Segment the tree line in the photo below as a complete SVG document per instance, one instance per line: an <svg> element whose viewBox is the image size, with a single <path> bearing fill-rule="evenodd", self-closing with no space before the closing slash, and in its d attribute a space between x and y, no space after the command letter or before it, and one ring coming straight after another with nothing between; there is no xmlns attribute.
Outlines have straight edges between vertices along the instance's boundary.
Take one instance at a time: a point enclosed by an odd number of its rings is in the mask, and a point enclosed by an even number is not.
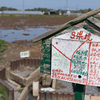
<svg viewBox="0 0 100 100"><path fill-rule="evenodd" d="M47 12L54 10L54 9L42 8L35 8L33 9L25 9L25 11L41 11L44 12L42 11Z"/></svg>
<svg viewBox="0 0 100 100"><path fill-rule="evenodd" d="M19 11L15 8L9 7L11 8L7 7L0 7L0 11Z"/></svg>
<svg viewBox="0 0 100 100"><path fill-rule="evenodd" d="M86 13L92 10L90 7L89 9L85 9L75 10L71 10L72 13Z"/></svg>
<svg viewBox="0 0 100 100"><path fill-rule="evenodd" d="M48 12L53 10L55 9L42 8L38 7L40 8L27 9L24 10L27 11L37 11ZM75 10L70 10L72 14L73 13L86 13L92 10L90 7L89 9L85 9ZM14 8L9 7L11 8L7 7L0 7L0 11L18 11L18 9ZM66 10L59 9L56 11L64 11Z"/></svg>

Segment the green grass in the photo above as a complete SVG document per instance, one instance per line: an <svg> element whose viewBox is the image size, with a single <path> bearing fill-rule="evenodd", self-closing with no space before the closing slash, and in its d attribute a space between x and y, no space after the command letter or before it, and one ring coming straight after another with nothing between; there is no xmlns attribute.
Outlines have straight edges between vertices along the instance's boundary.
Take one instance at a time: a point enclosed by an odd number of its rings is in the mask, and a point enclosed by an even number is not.
<svg viewBox="0 0 100 100"><path fill-rule="evenodd" d="M4 59L4 58L0 56L0 60Z"/></svg>
<svg viewBox="0 0 100 100"><path fill-rule="evenodd" d="M29 15L29 17L32 17L32 15Z"/></svg>
<svg viewBox="0 0 100 100"><path fill-rule="evenodd" d="M56 84L55 88L56 90L60 88L57 86L57 78L56 80Z"/></svg>
<svg viewBox="0 0 100 100"><path fill-rule="evenodd" d="M20 93L22 93L23 89L21 89L17 91Z"/></svg>
<svg viewBox="0 0 100 100"><path fill-rule="evenodd" d="M36 66L36 68L37 70L40 66L38 63Z"/></svg>
<svg viewBox="0 0 100 100"><path fill-rule="evenodd" d="M6 91L6 88L4 86L0 86L0 94L2 94L3 98L0 100L10 100Z"/></svg>
<svg viewBox="0 0 100 100"><path fill-rule="evenodd" d="M12 14L8 16L12 17L16 17L15 16L14 14Z"/></svg>
<svg viewBox="0 0 100 100"><path fill-rule="evenodd" d="M2 54L6 49L7 51L7 46L5 41L4 40L0 40L0 61L3 59Z"/></svg>
<svg viewBox="0 0 100 100"><path fill-rule="evenodd" d="M7 48L6 42L4 40L0 40L0 53L3 53Z"/></svg>
<svg viewBox="0 0 100 100"><path fill-rule="evenodd" d="M75 17L77 16L69 15L71 16L65 15L44 15L32 14L1 14L0 17Z"/></svg>

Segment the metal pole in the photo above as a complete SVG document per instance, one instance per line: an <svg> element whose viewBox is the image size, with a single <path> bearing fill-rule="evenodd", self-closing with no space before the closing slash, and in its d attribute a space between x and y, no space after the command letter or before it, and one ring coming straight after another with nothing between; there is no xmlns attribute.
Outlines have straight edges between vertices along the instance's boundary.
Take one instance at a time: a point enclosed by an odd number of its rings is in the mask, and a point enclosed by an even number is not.
<svg viewBox="0 0 100 100"><path fill-rule="evenodd" d="M68 0L66 0L66 11L68 7Z"/></svg>
<svg viewBox="0 0 100 100"><path fill-rule="evenodd" d="M24 0L23 1L23 15L24 13Z"/></svg>

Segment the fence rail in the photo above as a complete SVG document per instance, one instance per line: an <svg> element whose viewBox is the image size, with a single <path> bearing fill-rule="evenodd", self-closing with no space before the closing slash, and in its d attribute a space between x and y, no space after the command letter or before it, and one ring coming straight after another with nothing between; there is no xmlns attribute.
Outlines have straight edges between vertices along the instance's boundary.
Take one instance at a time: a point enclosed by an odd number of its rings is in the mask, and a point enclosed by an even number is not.
<svg viewBox="0 0 100 100"><path fill-rule="evenodd" d="M12 60L11 62L11 66L10 64L11 70L15 70L19 68L19 67L23 65L24 66L28 66L35 67L40 65L40 59L36 58L38 59L34 58L20 58L22 59Z"/></svg>
<svg viewBox="0 0 100 100"><path fill-rule="evenodd" d="M45 92L40 90L39 93L39 100L74 100L75 94L75 93L62 92L58 91L60 92L56 91L48 92L50 91Z"/></svg>

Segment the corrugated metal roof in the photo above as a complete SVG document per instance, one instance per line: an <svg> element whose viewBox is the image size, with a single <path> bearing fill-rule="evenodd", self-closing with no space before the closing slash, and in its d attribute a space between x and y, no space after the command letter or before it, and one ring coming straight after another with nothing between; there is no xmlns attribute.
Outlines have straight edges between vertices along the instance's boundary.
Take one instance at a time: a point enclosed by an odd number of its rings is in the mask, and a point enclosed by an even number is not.
<svg viewBox="0 0 100 100"><path fill-rule="evenodd" d="M21 11L2 11L3 14L24 14L22 13L27 14L38 14L42 15L44 13L41 11L23 11L25 12Z"/></svg>

